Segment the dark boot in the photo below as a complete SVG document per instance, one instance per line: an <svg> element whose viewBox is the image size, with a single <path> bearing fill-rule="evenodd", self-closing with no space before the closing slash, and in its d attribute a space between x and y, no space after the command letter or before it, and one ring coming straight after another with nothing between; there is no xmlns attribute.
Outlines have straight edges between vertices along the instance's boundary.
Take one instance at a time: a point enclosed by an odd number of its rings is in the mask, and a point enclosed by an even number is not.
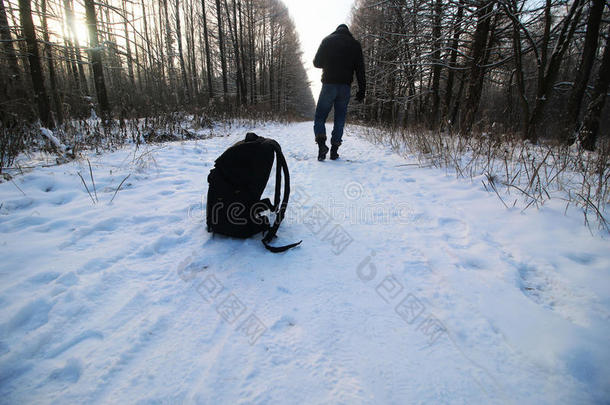
<svg viewBox="0 0 610 405"><path fill-rule="evenodd" d="M329 149L323 141L319 141L318 144L319 149L318 152L318 161L324 161L329 150Z"/></svg>
<svg viewBox="0 0 610 405"><path fill-rule="evenodd" d="M330 154L330 158L331 160L335 160L339 158L338 151L339 145L332 145L331 147Z"/></svg>

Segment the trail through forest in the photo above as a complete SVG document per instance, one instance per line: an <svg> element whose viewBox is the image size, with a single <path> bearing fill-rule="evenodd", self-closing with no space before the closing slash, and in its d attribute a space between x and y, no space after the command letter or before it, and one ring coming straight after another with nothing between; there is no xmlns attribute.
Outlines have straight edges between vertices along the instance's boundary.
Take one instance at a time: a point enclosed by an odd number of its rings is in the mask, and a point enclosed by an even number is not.
<svg viewBox="0 0 610 405"><path fill-rule="evenodd" d="M600 403L609 398L610 252L607 241L582 225L582 216L553 199L537 211L506 210L495 195L486 191L479 180L458 179L439 169L425 168L359 136L360 128L348 126L338 161L317 162L311 122L286 125L273 124L254 129L259 135L274 138L281 144L290 169L293 188L286 219L279 230L277 244L303 239L302 246L275 256L265 250L258 236L244 241L212 235L205 231L206 178L216 157L246 134L247 128L234 129L229 136L141 147L127 146L115 152L89 156L92 172L84 159L59 166L38 168L0 185L0 403L179 403ZM271 196L274 185L271 179L265 195Z"/></svg>

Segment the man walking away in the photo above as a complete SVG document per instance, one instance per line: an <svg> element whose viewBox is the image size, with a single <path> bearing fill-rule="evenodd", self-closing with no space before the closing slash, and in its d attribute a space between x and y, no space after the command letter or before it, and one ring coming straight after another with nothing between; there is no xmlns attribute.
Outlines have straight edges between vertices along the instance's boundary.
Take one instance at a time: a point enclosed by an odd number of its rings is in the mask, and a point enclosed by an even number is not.
<svg viewBox="0 0 610 405"><path fill-rule="evenodd" d="M314 67L323 69L322 80L323 85L319 97L315 114L314 128L315 140L318 145L318 161L325 160L328 149L326 145L326 131L325 124L330 110L334 105L334 122L331 140L331 150L330 159L334 160L338 158L338 149L342 142L343 129L345 122L354 72L357 78L359 90L355 99L360 102L365 98L365 71L361 44L354 38L346 25L341 23L333 33L323 39L314 59Z"/></svg>

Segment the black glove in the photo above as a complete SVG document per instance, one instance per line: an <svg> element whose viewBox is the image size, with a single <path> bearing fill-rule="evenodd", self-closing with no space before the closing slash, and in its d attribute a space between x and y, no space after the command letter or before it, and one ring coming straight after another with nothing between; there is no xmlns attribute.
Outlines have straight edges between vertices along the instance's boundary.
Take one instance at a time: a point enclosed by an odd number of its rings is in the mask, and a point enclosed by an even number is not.
<svg viewBox="0 0 610 405"><path fill-rule="evenodd" d="M356 99L358 102L362 102L364 99L365 95L365 91L363 90L359 90L356 95Z"/></svg>

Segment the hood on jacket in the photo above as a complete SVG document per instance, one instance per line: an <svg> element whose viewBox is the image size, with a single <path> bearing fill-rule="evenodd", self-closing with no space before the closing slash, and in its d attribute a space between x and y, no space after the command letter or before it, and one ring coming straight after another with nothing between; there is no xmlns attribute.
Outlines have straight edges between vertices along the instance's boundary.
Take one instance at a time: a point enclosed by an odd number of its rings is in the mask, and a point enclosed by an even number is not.
<svg viewBox="0 0 610 405"><path fill-rule="evenodd" d="M348 28L346 24L341 24L336 28L335 33L345 34L351 36L353 36L352 35Z"/></svg>

